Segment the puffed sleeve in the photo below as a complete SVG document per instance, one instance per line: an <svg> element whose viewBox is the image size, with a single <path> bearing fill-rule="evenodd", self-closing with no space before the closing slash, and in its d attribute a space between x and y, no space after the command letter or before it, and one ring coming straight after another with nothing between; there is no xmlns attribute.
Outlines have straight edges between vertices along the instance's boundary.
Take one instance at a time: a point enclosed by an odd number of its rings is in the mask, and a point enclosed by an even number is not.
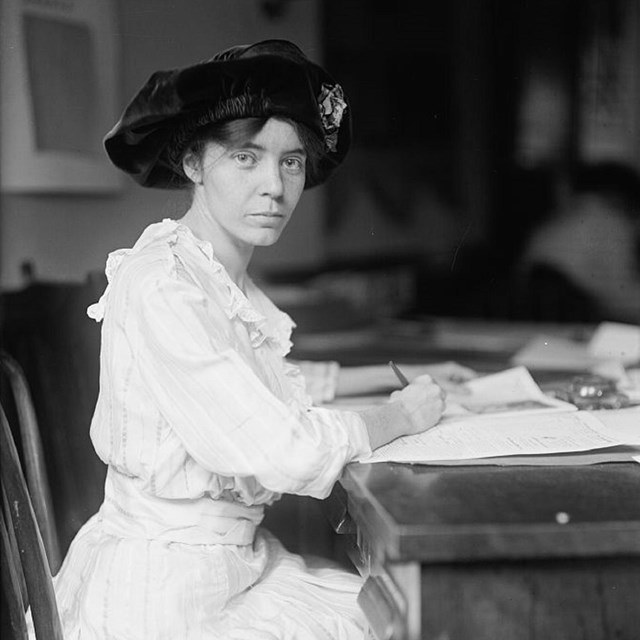
<svg viewBox="0 0 640 640"><path fill-rule="evenodd" d="M153 400L190 455L203 467L218 474L237 477L252 476L265 488L278 493L293 493L322 497L327 496L345 464L370 452L367 431L361 416L354 412L314 408L304 411L289 407L268 389L230 344L216 324L206 297L199 286L161 273L153 278L139 278L132 286L131 304L138 307L133 315L139 324L134 334L136 359Z"/></svg>
<svg viewBox="0 0 640 640"><path fill-rule="evenodd" d="M304 378L306 391L315 403L319 404L328 403L335 399L338 375L340 370L339 362L333 361L322 361L290 360L290 363L297 367L300 373Z"/></svg>

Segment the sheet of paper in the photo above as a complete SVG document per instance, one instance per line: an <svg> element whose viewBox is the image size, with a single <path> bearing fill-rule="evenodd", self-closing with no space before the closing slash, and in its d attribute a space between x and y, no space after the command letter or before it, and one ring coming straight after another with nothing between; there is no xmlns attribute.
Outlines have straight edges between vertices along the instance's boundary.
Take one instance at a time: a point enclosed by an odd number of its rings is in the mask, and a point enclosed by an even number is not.
<svg viewBox="0 0 640 640"><path fill-rule="evenodd" d="M588 351L588 344L571 340L566 338L547 335L539 335L534 337L513 355L510 362L514 365L521 365L530 369L568 371L578 371L583 372L600 363L602 359Z"/></svg>
<svg viewBox="0 0 640 640"><path fill-rule="evenodd" d="M531 369L559 370L570 371L577 370L582 371L589 370L593 371L607 362L619 363L629 365L640 361L640 326L609 322L605 322L598 325L588 342L582 342L563 337L542 334L534 337L515 353L510 360L512 364L525 366Z"/></svg>
<svg viewBox="0 0 640 640"><path fill-rule="evenodd" d="M632 364L640 361L640 326L634 325L610 322L602 322L596 329L588 345L589 354L599 359L610 359L619 361L625 364Z"/></svg>
<svg viewBox="0 0 640 640"><path fill-rule="evenodd" d="M623 441L627 444L636 444L640 445L640 407L630 407L626 409L593 411L592 413L604 426L607 434L613 437Z"/></svg>
<svg viewBox="0 0 640 640"><path fill-rule="evenodd" d="M615 381L617 386L618 390L626 392L634 390L634 382L625 368L622 362L614 360L605 360L591 367L589 372L609 379Z"/></svg>
<svg viewBox="0 0 640 640"><path fill-rule="evenodd" d="M442 466L580 466L602 464L612 462L625 462L636 461L635 457L640 457L640 446L620 445L601 449L577 452L569 452L535 455L492 457L469 460L424 461L420 464Z"/></svg>
<svg viewBox="0 0 640 640"><path fill-rule="evenodd" d="M569 403L547 396L539 387L527 369L523 365L496 373L476 378L466 383L467 394L463 395L449 394L444 419L486 415L521 415L525 413L532 413L566 411L575 411L576 407Z"/></svg>
<svg viewBox="0 0 640 640"><path fill-rule="evenodd" d="M640 367L636 368L628 368L625 372L626 376L619 385L620 390L627 394L630 399L635 402L640 402Z"/></svg>
<svg viewBox="0 0 640 640"><path fill-rule="evenodd" d="M621 441L620 437L609 435L603 423L590 413L581 411L556 413L526 414L521 416L469 418L442 422L435 427L423 433L399 438L375 451L361 462L376 462L389 461L418 463L423 461L456 460L515 455L530 455L590 450L625 444L640 444L640 440L629 443Z"/></svg>

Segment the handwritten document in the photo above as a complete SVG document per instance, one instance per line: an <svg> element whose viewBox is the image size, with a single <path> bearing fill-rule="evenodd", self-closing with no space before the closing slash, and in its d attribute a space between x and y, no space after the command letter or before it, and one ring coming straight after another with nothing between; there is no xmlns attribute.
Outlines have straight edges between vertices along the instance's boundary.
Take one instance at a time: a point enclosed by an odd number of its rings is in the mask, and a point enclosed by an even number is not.
<svg viewBox="0 0 640 640"><path fill-rule="evenodd" d="M444 421L426 432L400 438L378 449L361 462L377 462L388 461L418 463L445 460L479 459L489 457L517 455L531 455L583 451L611 447L623 444L640 444L640 429L637 434L624 437L614 430L609 431L601 421L589 412L573 411L569 412L513 415L507 417L477 417ZM622 440L635 440L635 442L626 442Z"/></svg>

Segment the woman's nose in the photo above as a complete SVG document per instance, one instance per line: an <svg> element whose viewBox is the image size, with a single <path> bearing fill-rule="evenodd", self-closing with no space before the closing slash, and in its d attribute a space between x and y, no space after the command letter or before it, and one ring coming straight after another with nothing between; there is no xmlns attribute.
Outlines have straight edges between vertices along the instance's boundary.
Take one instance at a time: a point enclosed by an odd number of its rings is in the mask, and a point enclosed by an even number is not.
<svg viewBox="0 0 640 640"><path fill-rule="evenodd" d="M273 162L266 162L264 166L262 181L262 186L263 194L271 196L273 198L278 198L283 195L284 185L279 163Z"/></svg>

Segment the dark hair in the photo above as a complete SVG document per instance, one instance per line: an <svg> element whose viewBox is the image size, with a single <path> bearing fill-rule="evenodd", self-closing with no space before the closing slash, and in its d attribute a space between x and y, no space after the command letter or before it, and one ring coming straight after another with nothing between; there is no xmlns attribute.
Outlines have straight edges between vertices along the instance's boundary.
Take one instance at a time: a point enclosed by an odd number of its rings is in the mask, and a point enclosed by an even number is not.
<svg viewBox="0 0 640 640"><path fill-rule="evenodd" d="M207 143L216 142L227 148L231 148L241 145L255 136L262 130L270 118L249 117L216 122L199 128L189 142L185 145L180 157L180 171L183 172L182 165L182 159L189 154L193 154L201 160ZM306 169L305 173L307 182L315 183L317 179L320 161L324 153L324 144L313 131L304 125L289 118L275 118L288 123L294 127L307 155Z"/></svg>
<svg viewBox="0 0 640 640"><path fill-rule="evenodd" d="M609 200L624 209L629 215L640 216L640 174L629 165L616 161L603 161L589 164L580 164L572 173L570 185L574 194L597 194Z"/></svg>

